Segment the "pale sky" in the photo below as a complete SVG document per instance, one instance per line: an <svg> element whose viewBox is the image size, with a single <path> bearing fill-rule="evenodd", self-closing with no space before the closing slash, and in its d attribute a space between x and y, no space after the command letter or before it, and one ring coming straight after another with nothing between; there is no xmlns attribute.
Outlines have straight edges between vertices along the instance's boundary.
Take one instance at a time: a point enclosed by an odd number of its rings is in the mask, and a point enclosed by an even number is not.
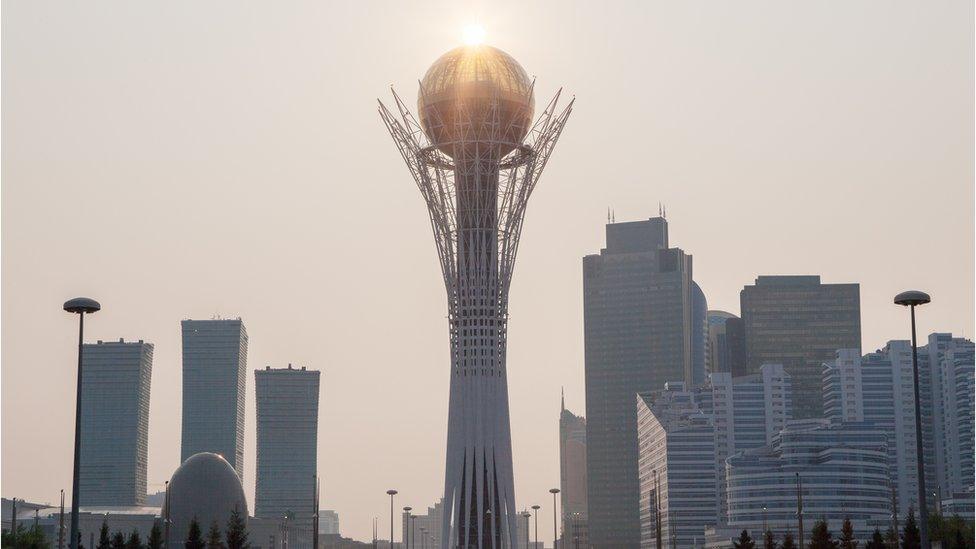
<svg viewBox="0 0 976 549"><path fill-rule="evenodd" d="M419 78L438 56L460 43L462 26L480 21L489 43L509 52L537 79L537 105L562 86L577 98L576 109L529 206L511 296L509 375L517 505L542 504L544 525L551 519L548 488L558 485L557 424L561 386L569 408L584 412L581 257L602 248L607 206L615 208L617 221L647 219L666 203L672 243L694 256L694 273L712 307L738 313L739 290L760 274L821 274L825 282L860 282L864 349L908 335L908 313L890 303L894 293L911 287L930 291L934 302L919 311L920 332L948 331L972 337L974 331L973 2L539 2L149 3L5 1L2 16L2 495L55 503L60 488L70 488L77 318L61 311L61 302L78 294L97 298L104 308L87 323L87 340L140 339L155 343L148 471L151 492L159 489L178 464L180 452L180 327L183 318L243 317L250 336L249 369L298 364L323 371L319 432L319 468L324 480L321 508L338 510L343 534L367 540L373 515L388 521L387 488L399 489L397 504L426 509L442 492L449 373L445 296L424 203L376 113L376 98L388 99L391 84L412 103ZM253 374L248 375L245 488L253 509L254 457Z"/></svg>

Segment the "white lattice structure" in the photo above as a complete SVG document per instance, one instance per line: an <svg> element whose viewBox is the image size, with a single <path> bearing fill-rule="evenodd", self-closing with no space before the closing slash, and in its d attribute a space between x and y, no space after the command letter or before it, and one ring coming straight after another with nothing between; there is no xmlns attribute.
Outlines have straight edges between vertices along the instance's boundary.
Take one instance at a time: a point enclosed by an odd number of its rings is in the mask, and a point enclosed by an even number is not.
<svg viewBox="0 0 976 549"><path fill-rule="evenodd" d="M487 46L471 46L453 49L435 62L421 83L418 102L419 124L395 91L393 113L380 102L379 113L397 145L427 204L447 293L451 359L451 372L443 522L439 545L445 549L498 549L515 547L518 512L515 506L506 363L508 294L527 202L570 114L573 102L557 112L558 92L533 125L533 83L519 64L504 52Z"/></svg>

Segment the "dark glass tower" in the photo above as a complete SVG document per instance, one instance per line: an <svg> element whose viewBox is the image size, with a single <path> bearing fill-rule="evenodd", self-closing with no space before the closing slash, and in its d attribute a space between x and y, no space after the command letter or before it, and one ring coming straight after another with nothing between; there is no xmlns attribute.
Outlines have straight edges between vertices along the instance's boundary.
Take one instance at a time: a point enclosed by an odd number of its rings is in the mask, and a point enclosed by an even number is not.
<svg viewBox="0 0 976 549"><path fill-rule="evenodd" d="M592 547L598 549L626 549L639 547L640 536L637 435L637 420L634 405L636 393L663 389L667 381L683 381L691 386L694 379L693 331L703 338L703 325L694 321L694 295L692 277L692 258L679 249L669 247L667 222L662 216L644 221L608 224L606 228L607 246L597 255L583 257L585 363L589 540Z"/></svg>
<svg viewBox="0 0 976 549"><path fill-rule="evenodd" d="M740 294L740 300L745 339L747 373L757 373L764 363L782 364L792 380L794 419L823 417L822 380L823 363L833 361L837 349L861 349L861 334L858 284L821 284L819 276L759 276L754 285L744 287Z"/></svg>

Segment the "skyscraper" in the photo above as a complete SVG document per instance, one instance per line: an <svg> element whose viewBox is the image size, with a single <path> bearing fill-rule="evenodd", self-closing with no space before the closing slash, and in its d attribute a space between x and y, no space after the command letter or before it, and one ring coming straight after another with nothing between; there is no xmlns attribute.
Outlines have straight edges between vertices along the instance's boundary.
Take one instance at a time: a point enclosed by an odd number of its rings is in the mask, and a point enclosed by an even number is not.
<svg viewBox="0 0 976 549"><path fill-rule="evenodd" d="M243 468L247 343L247 331L240 318L232 320L185 320L181 322L183 367L182 392L182 438L181 461L201 452L212 452L220 455L230 463L240 478L243 478Z"/></svg>
<svg viewBox="0 0 976 549"><path fill-rule="evenodd" d="M708 373L707 368L707 354L709 330L707 320L708 310L706 296L698 284L692 281L692 323L691 327L692 349L692 386L699 386L705 382Z"/></svg>
<svg viewBox="0 0 976 549"><path fill-rule="evenodd" d="M707 312L707 325L708 335L706 355L706 369L708 373L729 373L734 377L746 375L745 356L744 329L740 318L724 311L713 310Z"/></svg>
<svg viewBox="0 0 976 549"><path fill-rule="evenodd" d="M565 408L565 402L563 397L559 422L560 434L560 487L562 522L562 535L564 540L578 540L580 547L588 547L586 516L587 518L586 444L586 419L576 415Z"/></svg>
<svg viewBox="0 0 976 549"><path fill-rule="evenodd" d="M317 436L320 372L303 368L295 369L290 365L286 368L255 370L256 417L257 424L255 516L262 518L278 518L288 515L292 516L294 523L310 522L314 512L313 497L314 477L317 471Z"/></svg>
<svg viewBox="0 0 976 549"><path fill-rule="evenodd" d="M622 549L639 547L640 540L637 434L637 420L633 405L636 393L663 389L666 382L680 380L690 385L694 382L693 355L693 301L692 258L680 249L669 247L667 222L662 216L644 221L607 224L606 229L606 246L600 253L583 257L585 370L587 429L587 464L589 541L595 549Z"/></svg>
<svg viewBox="0 0 976 549"><path fill-rule="evenodd" d="M421 82L417 101L419 124L397 95L395 114L380 104L380 114L423 196L434 234L447 295L451 366L443 525L439 539L441 547L496 549L515 546L519 511L515 506L506 359L507 344L508 296L527 202L572 111L572 101L557 111L558 93L534 124L534 82L515 59L497 48L482 45L455 48L442 56L430 67Z"/></svg>
<svg viewBox="0 0 976 549"><path fill-rule="evenodd" d="M101 342L83 345L81 436L81 449L79 479L79 504L86 506L136 506L145 504L147 481L148 418L149 414L153 345L142 341L128 343L121 339L117 342Z"/></svg>
<svg viewBox="0 0 976 549"><path fill-rule="evenodd" d="M859 294L859 284L821 284L819 276L759 276L753 286L746 286L740 293L741 310L745 331L746 367L748 373L757 372L763 363L782 364L792 380L794 418L821 418L823 413L821 372L823 363L832 360L837 349L848 348L860 349L861 341Z"/></svg>

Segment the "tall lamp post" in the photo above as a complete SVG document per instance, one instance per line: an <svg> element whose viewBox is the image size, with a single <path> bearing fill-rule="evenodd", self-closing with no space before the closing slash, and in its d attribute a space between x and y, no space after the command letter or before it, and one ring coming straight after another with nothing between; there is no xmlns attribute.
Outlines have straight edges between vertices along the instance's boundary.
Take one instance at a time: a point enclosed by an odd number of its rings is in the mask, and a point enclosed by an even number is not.
<svg viewBox="0 0 976 549"><path fill-rule="evenodd" d="M919 526L922 549L930 549L927 524L926 494L923 459L922 428L920 405L919 372L918 368L915 311L915 307L929 303L931 300L929 295L921 291L911 290L900 293L894 297L894 304L910 307L912 343L912 358L914 382L916 449L918 485Z"/></svg>
<svg viewBox="0 0 976 549"><path fill-rule="evenodd" d="M416 549L417 545L416 541L416 523L417 515L411 515L409 520L410 526L410 539L411 537L410 546L414 549Z"/></svg>
<svg viewBox="0 0 976 549"><path fill-rule="evenodd" d="M386 492L390 497L390 549L393 549L394 533L394 496L399 492L395 489L391 489Z"/></svg>
<svg viewBox="0 0 976 549"><path fill-rule="evenodd" d="M548 491L553 495L553 516L554 538L554 549L558 549L558 539L557 523L558 507L557 509L556 495L561 491L557 488L553 488Z"/></svg>
<svg viewBox="0 0 976 549"><path fill-rule="evenodd" d="M406 526L405 537L404 541L406 549L410 549L410 525L412 516L411 515L412 507L408 506L404 506L403 510L406 515Z"/></svg>
<svg viewBox="0 0 976 549"><path fill-rule="evenodd" d="M525 545L526 549L529 549L529 545L530 543L529 538L529 534L531 513L526 510L521 514L524 519L525 517Z"/></svg>
<svg viewBox="0 0 976 549"><path fill-rule="evenodd" d="M70 549L78 549L79 543L79 533L78 529L79 511L80 430L81 426L82 394L82 374L83 362L82 358L84 325L85 315L94 313L100 310L100 304L91 298L78 297L64 303L63 308L66 312L79 315L79 332L76 401L75 433L74 446L71 521L70 540L69 545Z"/></svg>
<svg viewBox="0 0 976 549"><path fill-rule="evenodd" d="M538 510L542 507L538 505L533 505L532 508L535 514L534 522L535 530L535 534L534 536L535 540L534 542L537 548L539 543L538 536Z"/></svg>

